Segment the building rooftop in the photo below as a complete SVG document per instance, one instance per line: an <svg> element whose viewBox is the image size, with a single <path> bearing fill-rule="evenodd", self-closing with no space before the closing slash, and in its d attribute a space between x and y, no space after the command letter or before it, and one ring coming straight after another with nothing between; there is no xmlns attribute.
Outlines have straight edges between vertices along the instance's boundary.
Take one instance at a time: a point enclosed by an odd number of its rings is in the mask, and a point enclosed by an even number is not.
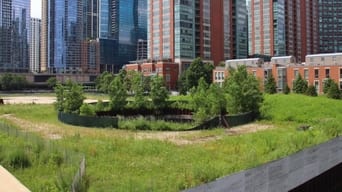
<svg viewBox="0 0 342 192"><path fill-rule="evenodd" d="M326 53L322 54L316 54L308 55L305 57L315 57L330 56L342 56L342 53Z"/></svg>

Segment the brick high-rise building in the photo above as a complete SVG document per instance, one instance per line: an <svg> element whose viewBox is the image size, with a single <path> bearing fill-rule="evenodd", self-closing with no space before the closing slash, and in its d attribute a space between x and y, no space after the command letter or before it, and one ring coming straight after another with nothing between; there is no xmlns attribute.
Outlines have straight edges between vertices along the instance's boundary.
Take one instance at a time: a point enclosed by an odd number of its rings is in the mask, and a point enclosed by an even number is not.
<svg viewBox="0 0 342 192"><path fill-rule="evenodd" d="M304 62L306 54L313 54L318 52L318 0L307 1L305 0L250 0L249 3L249 55L262 55L275 56L292 55L296 58L298 62Z"/></svg>
<svg viewBox="0 0 342 192"><path fill-rule="evenodd" d="M248 0L249 30L249 55L258 55L277 56L281 56L286 55L286 49L285 26L285 0Z"/></svg>
<svg viewBox="0 0 342 192"><path fill-rule="evenodd" d="M181 64L181 71L187 65L196 57L200 57L207 61L211 61L215 64L230 58L243 58L247 57L247 39L247 11L245 1L215 0L188 0L178 1L172 0L168 1L158 0L148 0L149 15L148 42L149 58L153 60L166 60Z"/></svg>
<svg viewBox="0 0 342 192"><path fill-rule="evenodd" d="M319 25L319 52L323 53L327 53L342 52L342 19L341 21L342 15L342 0L320 0L318 1Z"/></svg>
<svg viewBox="0 0 342 192"><path fill-rule="evenodd" d="M286 11L285 9L286 39L286 51L287 55L295 56L298 62L304 62L306 55L318 53L318 0L312 0L308 1L304 0L286 0L285 3Z"/></svg>

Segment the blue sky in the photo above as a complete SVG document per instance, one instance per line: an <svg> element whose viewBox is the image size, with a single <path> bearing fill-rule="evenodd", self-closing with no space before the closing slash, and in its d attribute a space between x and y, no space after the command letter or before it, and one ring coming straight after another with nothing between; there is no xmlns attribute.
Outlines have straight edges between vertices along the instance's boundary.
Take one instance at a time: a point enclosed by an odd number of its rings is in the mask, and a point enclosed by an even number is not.
<svg viewBox="0 0 342 192"><path fill-rule="evenodd" d="M41 0L31 0L31 17L37 18L41 18Z"/></svg>

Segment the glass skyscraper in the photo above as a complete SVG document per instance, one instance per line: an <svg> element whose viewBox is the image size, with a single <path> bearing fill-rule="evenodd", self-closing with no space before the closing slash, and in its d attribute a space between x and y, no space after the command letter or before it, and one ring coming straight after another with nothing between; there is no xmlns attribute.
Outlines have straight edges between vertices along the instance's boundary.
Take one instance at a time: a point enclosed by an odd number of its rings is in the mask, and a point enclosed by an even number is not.
<svg viewBox="0 0 342 192"><path fill-rule="evenodd" d="M147 40L147 0L103 0L99 2L99 36L101 61L100 62L102 71L104 70L114 72L118 72L124 64L126 64L130 61L136 60L137 54L137 47L138 39Z"/></svg>
<svg viewBox="0 0 342 192"><path fill-rule="evenodd" d="M30 21L30 1L26 0L1 0L0 3L0 72L29 72L29 43Z"/></svg>

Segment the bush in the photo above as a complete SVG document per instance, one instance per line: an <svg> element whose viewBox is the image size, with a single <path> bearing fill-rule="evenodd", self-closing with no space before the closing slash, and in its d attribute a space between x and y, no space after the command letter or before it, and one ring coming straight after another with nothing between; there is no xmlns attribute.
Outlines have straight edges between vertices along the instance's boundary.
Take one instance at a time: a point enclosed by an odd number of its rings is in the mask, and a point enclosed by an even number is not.
<svg viewBox="0 0 342 192"><path fill-rule="evenodd" d="M302 94L306 93L307 87L308 89L307 81L302 78L300 74L299 74L293 84L293 92L298 94Z"/></svg>
<svg viewBox="0 0 342 192"><path fill-rule="evenodd" d="M16 169L19 168L27 168L31 166L31 163L28 156L25 152L26 151L20 150L22 149L18 149L11 152L8 157L8 164L12 167Z"/></svg>
<svg viewBox="0 0 342 192"><path fill-rule="evenodd" d="M98 100L97 104L96 102L95 110L96 112L103 111L104 111L106 107L105 106L105 105L102 100Z"/></svg>
<svg viewBox="0 0 342 192"><path fill-rule="evenodd" d="M96 115L95 110L93 106L86 103L83 103L81 107L80 108L80 115L83 116L94 116Z"/></svg>
<svg viewBox="0 0 342 192"><path fill-rule="evenodd" d="M315 86L311 85L307 88L307 89L305 94L309 96L312 96L315 97L319 95L317 94Z"/></svg>
<svg viewBox="0 0 342 192"><path fill-rule="evenodd" d="M327 95L328 98L336 99L340 99L341 97L341 91L340 91L338 86L337 83L333 82L333 84L332 82L328 90Z"/></svg>

